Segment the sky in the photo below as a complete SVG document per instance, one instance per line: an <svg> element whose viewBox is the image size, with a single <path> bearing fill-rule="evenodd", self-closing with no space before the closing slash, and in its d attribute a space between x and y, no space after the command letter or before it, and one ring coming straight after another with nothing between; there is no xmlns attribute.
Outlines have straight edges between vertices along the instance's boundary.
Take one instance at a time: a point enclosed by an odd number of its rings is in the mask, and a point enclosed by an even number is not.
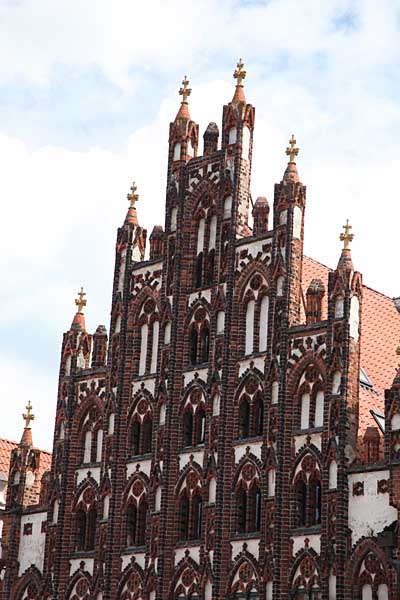
<svg viewBox="0 0 400 600"><path fill-rule="evenodd" d="M363 273L364 283L392 297L400 295L400 279L398 266L400 111L400 0L253 0L147 0L0 0L0 230L0 392L3 405L0 422L0 437L19 440L23 430L22 414L29 399L34 407L33 440L38 447L51 449L62 333L68 329L75 312L74 297L82 284L87 292L86 324L91 333L102 323L108 328L116 231L124 219L128 205L126 195L135 179L140 197L137 207L140 222L150 233L154 224L164 224L168 127L179 107L178 89L185 73L191 81L190 111L202 134L210 120L221 124L222 107L231 99L234 87L233 71L240 56L248 70L245 85L246 99L256 107L251 195L273 199L273 185L281 180L286 164L285 148L293 132L301 149L297 162L301 182L307 185L305 253L328 265L335 266L340 253L339 235L347 217L353 226L352 256L355 268Z"/></svg>

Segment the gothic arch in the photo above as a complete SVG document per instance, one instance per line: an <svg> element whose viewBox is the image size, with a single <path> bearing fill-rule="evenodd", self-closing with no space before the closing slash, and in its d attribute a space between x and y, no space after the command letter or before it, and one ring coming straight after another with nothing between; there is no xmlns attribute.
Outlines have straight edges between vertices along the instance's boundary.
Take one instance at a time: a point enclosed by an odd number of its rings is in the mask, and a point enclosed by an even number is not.
<svg viewBox="0 0 400 600"><path fill-rule="evenodd" d="M66 596L66 600L86 600L90 600L91 596L92 578L88 572L81 569L78 569L72 576L68 584Z"/></svg>
<svg viewBox="0 0 400 600"><path fill-rule="evenodd" d="M202 578L199 566L190 556L186 556L177 563L174 575L171 582L169 598L176 599L182 594L186 597L190 597L193 594L197 594L200 598L202 593L201 587L201 582Z"/></svg>
<svg viewBox="0 0 400 600"><path fill-rule="evenodd" d="M19 579L13 591L13 597L16 600L40 600L43 584L42 573L33 565L26 570Z"/></svg>
<svg viewBox="0 0 400 600"><path fill-rule="evenodd" d="M133 557L131 563L123 570L122 577L118 586L117 595L117 600L142 600L145 587L145 578L143 570Z"/></svg>
<svg viewBox="0 0 400 600"><path fill-rule="evenodd" d="M380 585L386 585L390 595L392 575L384 551L378 546L376 538L363 538L353 547L350 559L347 564L345 578L348 583L348 588L351 598L355 600L361 600L362 596L362 589L363 585L369 585L376 594Z"/></svg>
<svg viewBox="0 0 400 600"><path fill-rule="evenodd" d="M254 556L246 550L243 550L240 554L236 556L231 566L227 582L227 590L226 597L228 598L235 597L234 594L246 594L252 591L261 592L261 585L262 577L259 565Z"/></svg>
<svg viewBox="0 0 400 600"><path fill-rule="evenodd" d="M294 562L289 575L290 589L293 595L297 592L313 590L314 591L321 591L320 572L320 566L318 556L313 549L305 549L303 548L296 554Z"/></svg>

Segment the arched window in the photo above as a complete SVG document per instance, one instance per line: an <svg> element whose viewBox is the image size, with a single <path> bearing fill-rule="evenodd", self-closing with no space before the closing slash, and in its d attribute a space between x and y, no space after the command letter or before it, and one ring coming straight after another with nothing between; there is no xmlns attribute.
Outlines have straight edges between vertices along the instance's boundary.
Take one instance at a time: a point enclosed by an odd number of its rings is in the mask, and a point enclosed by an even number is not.
<svg viewBox="0 0 400 600"><path fill-rule="evenodd" d="M145 545L146 532L146 528L148 516L148 504L146 500L142 497L139 504L137 524L136 535L136 545L141 546Z"/></svg>
<svg viewBox="0 0 400 600"><path fill-rule="evenodd" d="M316 478L311 478L308 486L309 490L309 494L311 513L309 519L309 525L316 525L321 523L321 513L322 493L321 484L320 480Z"/></svg>
<svg viewBox="0 0 400 600"><path fill-rule="evenodd" d="M141 426L140 422L136 419L135 419L132 424L131 429L131 437L130 435L131 441L130 445L131 449L131 455L135 456L140 454L140 444L141 430Z"/></svg>
<svg viewBox="0 0 400 600"><path fill-rule="evenodd" d="M209 358L209 354L210 334L208 324L205 324L201 332L201 362L204 363L208 362Z"/></svg>
<svg viewBox="0 0 400 600"><path fill-rule="evenodd" d="M128 433L128 445L127 452L128 456L135 456L152 452L152 439L153 419L151 409L146 399L141 399L136 405L135 411L132 418Z"/></svg>
<svg viewBox="0 0 400 600"><path fill-rule="evenodd" d="M152 451L152 418L148 415L143 419L142 430L142 454L149 453Z"/></svg>
<svg viewBox="0 0 400 600"><path fill-rule="evenodd" d="M202 499L199 491L192 497L191 518L191 525L190 538L196 540L201 538L202 528L202 520L203 508Z"/></svg>
<svg viewBox="0 0 400 600"><path fill-rule="evenodd" d="M76 547L77 551L85 551L86 523L86 513L81 509L76 512L75 518L76 540Z"/></svg>
<svg viewBox="0 0 400 600"><path fill-rule="evenodd" d="M239 409L239 439L244 439L249 437L250 425L250 404L248 396L243 396L240 402Z"/></svg>
<svg viewBox="0 0 400 600"><path fill-rule="evenodd" d="M198 340L197 329L195 325L196 324L192 324L190 331L189 337L190 337L189 341L190 351L190 362L193 366L197 364L197 350Z"/></svg>
<svg viewBox="0 0 400 600"><path fill-rule="evenodd" d="M137 333L140 341L139 352L139 363L137 368L137 372L139 376L156 372L157 368L159 329L159 316L156 303L153 298L149 297L143 302L138 315L139 319L140 328Z"/></svg>
<svg viewBox="0 0 400 600"><path fill-rule="evenodd" d="M322 519L322 488L319 471L315 469L311 475L306 472L302 471L298 473L297 478L294 484L294 498L295 506L294 525L298 527L309 527L319 525ZM309 464L311 457L307 457L304 461ZM309 469L308 465L304 468Z"/></svg>
<svg viewBox="0 0 400 600"><path fill-rule="evenodd" d="M189 447L187 446L192 446L193 436L193 414L189 407L185 411L183 418L183 430L184 442L184 446Z"/></svg>
<svg viewBox="0 0 400 600"><path fill-rule="evenodd" d="M261 394L258 394L253 402L253 432L252 432L254 436L261 436L263 432L263 425L264 409L263 400Z"/></svg>
<svg viewBox="0 0 400 600"><path fill-rule="evenodd" d="M185 490L181 495L179 501L179 521L180 525L179 532L179 540L183 541L188 539L189 531L189 499Z"/></svg>
<svg viewBox="0 0 400 600"><path fill-rule="evenodd" d="M197 408L195 415L195 427L193 445L203 444L205 440L205 429L206 417L205 412L203 408Z"/></svg>
<svg viewBox="0 0 400 600"><path fill-rule="evenodd" d="M95 549L96 526L97 520L97 511L93 508L88 512L87 519L87 543L86 550L90 551Z"/></svg>
<svg viewBox="0 0 400 600"><path fill-rule="evenodd" d="M236 529L237 533L245 533L246 531L247 504L247 495L246 490L242 487L240 487L236 495L237 511L237 524Z"/></svg>
<svg viewBox="0 0 400 600"><path fill-rule="evenodd" d="M244 487L242 482L239 486L236 492L236 533L255 533L259 531L261 527L261 492L257 482L253 482L250 488Z"/></svg>
<svg viewBox="0 0 400 600"><path fill-rule="evenodd" d="M248 496L249 504L249 508L248 525L247 530L250 532L255 532L260 530L261 520L261 493L258 485L255 485L250 488Z"/></svg>
<svg viewBox="0 0 400 600"><path fill-rule="evenodd" d="M296 484L295 488L296 512L296 524L301 527L306 525L307 515L307 487L305 482L301 479L299 479Z"/></svg>

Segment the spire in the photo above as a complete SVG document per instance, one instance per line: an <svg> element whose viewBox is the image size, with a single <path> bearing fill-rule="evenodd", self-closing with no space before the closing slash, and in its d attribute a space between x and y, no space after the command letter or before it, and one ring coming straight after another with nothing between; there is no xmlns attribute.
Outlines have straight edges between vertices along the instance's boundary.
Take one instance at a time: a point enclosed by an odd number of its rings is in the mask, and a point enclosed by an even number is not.
<svg viewBox="0 0 400 600"><path fill-rule="evenodd" d="M29 400L26 408L27 412L22 415L25 422L25 425L21 440L20 445L27 445L32 446L33 444L31 428L30 423L36 418L32 412L32 406Z"/></svg>
<svg viewBox="0 0 400 600"><path fill-rule="evenodd" d="M247 73L244 69L244 64L241 58L240 58L236 68L233 75L234 79L236 79L236 85L234 95L231 102L233 104L237 104L241 102L246 103L246 99L244 94L244 90L243 81L245 78Z"/></svg>
<svg viewBox="0 0 400 600"><path fill-rule="evenodd" d="M86 294L82 286L80 292L76 295L78 296L75 300L75 304L77 307L77 311L72 322L71 329L82 331L86 331L85 322L85 318L83 312L83 310L87 303L87 301L85 298Z"/></svg>
<svg viewBox="0 0 400 600"><path fill-rule="evenodd" d="M130 188L130 192L127 195L127 199L130 203L125 220L125 224L131 224L137 226L138 224L137 214L136 207L136 203L139 199L139 195L137 192L137 187L135 182L133 182Z"/></svg>
<svg viewBox="0 0 400 600"><path fill-rule="evenodd" d="M343 246L342 251L337 268L339 270L344 270L353 271L354 269L351 256L350 245L355 235L349 232L353 228L349 223L348 218L345 225L343 225L344 232L340 233L339 239L343 242Z"/></svg>
<svg viewBox="0 0 400 600"><path fill-rule="evenodd" d="M182 81L182 86L179 91L179 95L182 96L182 100L181 105L177 114L175 118L175 121L182 119L189 121L191 120L188 105L188 98L190 95L192 90L188 87L189 85L189 81L185 75Z"/></svg>
<svg viewBox="0 0 400 600"><path fill-rule="evenodd" d="M293 133L289 141L289 145L286 149L286 154L289 158L289 162L284 174L283 181L292 182L299 182L299 178L298 174L295 160L299 153L299 149L300 148L296 147L297 141Z"/></svg>

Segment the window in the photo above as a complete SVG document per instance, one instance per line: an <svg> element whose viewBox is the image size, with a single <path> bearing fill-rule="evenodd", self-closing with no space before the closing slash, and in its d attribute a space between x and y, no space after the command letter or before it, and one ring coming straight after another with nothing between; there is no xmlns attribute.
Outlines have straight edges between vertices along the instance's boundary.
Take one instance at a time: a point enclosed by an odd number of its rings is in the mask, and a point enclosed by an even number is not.
<svg viewBox="0 0 400 600"><path fill-rule="evenodd" d="M186 402L183 414L183 443L185 447L196 446L204 443L205 439L206 423L206 415L204 407L202 393L195 389L192 392Z"/></svg>
<svg viewBox="0 0 400 600"><path fill-rule="evenodd" d="M139 376L156 372L157 368L159 331L159 319L157 307L153 298L148 298L143 304L139 313L139 318L140 328L138 332L140 341L139 352L139 362L137 368L137 372Z"/></svg>
<svg viewBox="0 0 400 600"><path fill-rule="evenodd" d="M185 447L192 446L193 432L193 414L190 409L187 409L184 414L183 422L184 438L184 443Z"/></svg>
<svg viewBox="0 0 400 600"><path fill-rule="evenodd" d="M322 488L319 474L316 470L315 473L307 479L304 473L299 474L294 485L294 490L295 512L294 525L298 527L309 527L321 524L322 512Z"/></svg>
<svg viewBox="0 0 400 600"><path fill-rule="evenodd" d="M249 400L247 396L243 396L240 403L239 408L239 439L244 439L249 437L249 433L250 427L249 429L250 419L250 407Z"/></svg>
<svg viewBox="0 0 400 600"><path fill-rule="evenodd" d="M153 417L150 405L147 400L143 398L137 402L128 432L128 445L127 452L128 456L135 456L150 453L152 449Z"/></svg>
<svg viewBox="0 0 400 600"><path fill-rule="evenodd" d="M92 551L95 547L97 512L95 508L92 508L88 511L83 510L81 507L75 514L75 545L77 551Z"/></svg>
<svg viewBox="0 0 400 600"><path fill-rule="evenodd" d="M250 488L245 488L241 483L236 493L236 533L255 533L259 531L261 527L261 492L257 483L253 482Z"/></svg>
<svg viewBox="0 0 400 600"><path fill-rule="evenodd" d="M194 366L198 364L207 363L209 359L210 347L210 332L209 321L207 317L207 314L203 308L199 308L195 313L193 322L190 324L189 333L189 363Z"/></svg>
<svg viewBox="0 0 400 600"><path fill-rule="evenodd" d="M127 537L127 541L126 543L128 547L135 546L141 546L145 545L146 528L149 508L146 498L142 496L139 502L138 507L132 498L126 511Z"/></svg>
<svg viewBox="0 0 400 600"><path fill-rule="evenodd" d="M86 513L82 510L77 511L75 519L76 523L76 549L79 551L83 551L85 548L86 524Z"/></svg>
<svg viewBox="0 0 400 600"><path fill-rule="evenodd" d="M194 323L191 327L190 334L190 362L193 366L197 364L197 349L198 341L197 330L195 325Z"/></svg>
<svg viewBox="0 0 400 600"><path fill-rule="evenodd" d="M307 515L306 511L307 503L307 487L305 482L300 479L297 483L295 487L296 514L296 525L302 527L306 525L307 519L306 520Z"/></svg>
<svg viewBox="0 0 400 600"><path fill-rule="evenodd" d="M244 384L244 388L249 393L244 393L240 396L238 404L238 439L261 436L263 434L264 416L264 406L263 393L259 381L256 377L250 376Z"/></svg>
<svg viewBox="0 0 400 600"><path fill-rule="evenodd" d="M179 521L180 525L179 530L179 541L196 540L200 539L202 534L203 514L203 505L200 488L197 488L189 497L187 487L180 493L179 504Z"/></svg>

